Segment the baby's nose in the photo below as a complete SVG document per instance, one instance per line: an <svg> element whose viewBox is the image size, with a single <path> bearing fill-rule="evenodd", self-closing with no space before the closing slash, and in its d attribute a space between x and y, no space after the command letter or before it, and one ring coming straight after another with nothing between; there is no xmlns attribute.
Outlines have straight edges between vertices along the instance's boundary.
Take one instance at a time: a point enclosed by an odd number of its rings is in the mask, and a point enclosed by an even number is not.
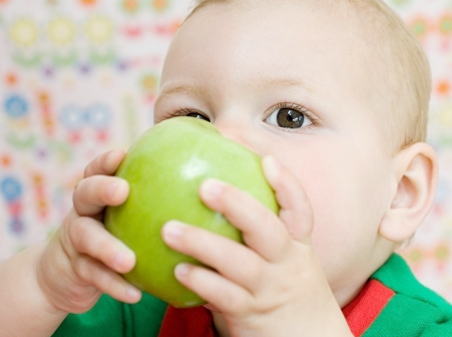
<svg viewBox="0 0 452 337"><path fill-rule="evenodd" d="M248 129L235 125L227 125L221 124L216 126L222 135L224 137L237 143L238 143L253 152L258 154L258 144L254 144L252 135Z"/></svg>

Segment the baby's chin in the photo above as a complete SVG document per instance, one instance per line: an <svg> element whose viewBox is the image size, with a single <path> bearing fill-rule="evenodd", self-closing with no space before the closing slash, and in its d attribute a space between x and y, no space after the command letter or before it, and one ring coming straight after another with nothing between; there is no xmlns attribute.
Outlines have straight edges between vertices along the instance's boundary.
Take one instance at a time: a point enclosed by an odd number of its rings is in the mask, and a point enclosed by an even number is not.
<svg viewBox="0 0 452 337"><path fill-rule="evenodd" d="M217 313L221 313L221 312L218 308L211 304L205 304L204 307L210 311L213 312Z"/></svg>

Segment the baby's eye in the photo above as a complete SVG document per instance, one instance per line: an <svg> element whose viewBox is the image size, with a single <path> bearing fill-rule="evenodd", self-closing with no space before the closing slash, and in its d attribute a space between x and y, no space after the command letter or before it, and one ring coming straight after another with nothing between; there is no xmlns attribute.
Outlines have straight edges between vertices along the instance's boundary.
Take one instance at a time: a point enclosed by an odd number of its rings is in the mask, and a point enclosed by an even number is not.
<svg viewBox="0 0 452 337"><path fill-rule="evenodd" d="M190 112L185 115L185 116L192 117L205 120L209 122L210 122L210 119L204 115L196 112Z"/></svg>
<svg viewBox="0 0 452 337"><path fill-rule="evenodd" d="M175 111L168 113L164 115L160 118L156 118L155 122L158 123L164 120L177 117L191 117L199 119L202 119L208 122L210 122L210 118L206 115L204 114L188 108L186 106Z"/></svg>
<svg viewBox="0 0 452 337"><path fill-rule="evenodd" d="M265 121L271 124L284 128L294 129L308 126L314 123L303 113L295 109L291 108L283 108L279 108L273 112L267 117Z"/></svg>

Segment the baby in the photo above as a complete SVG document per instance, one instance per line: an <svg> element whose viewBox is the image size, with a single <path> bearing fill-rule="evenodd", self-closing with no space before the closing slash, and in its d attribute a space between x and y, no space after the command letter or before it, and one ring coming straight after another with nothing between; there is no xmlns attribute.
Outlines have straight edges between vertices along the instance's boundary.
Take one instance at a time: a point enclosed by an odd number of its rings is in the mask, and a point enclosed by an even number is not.
<svg viewBox="0 0 452 337"><path fill-rule="evenodd" d="M73 195L74 206L52 240L23 251L0 265L0 336L200 336L367 336L452 336L452 306L417 282L402 259L394 253L396 248L411 238L428 213L433 201L437 176L437 160L433 149L425 142L430 86L428 62L416 39L388 7L378 0L205 0L199 2L176 35L167 55L161 79L161 90L155 106L155 123L179 116L201 118L214 124L222 134L261 155L263 169L282 209L277 217L244 192L211 178L202 184L198 195L207 206L223 215L243 233L245 246L189 225L172 220L163 227L162 237L170 247L204 262L210 269L184 264L175 267L175 276L183 284L210 303L204 307L181 309L172 308L128 284L120 275L131 270L136 262L133 252L104 229L101 217L105 206L122 204L128 196L128 183L113 176L124 155L123 151L113 151L100 156L87 166L84 179L77 185Z"/></svg>

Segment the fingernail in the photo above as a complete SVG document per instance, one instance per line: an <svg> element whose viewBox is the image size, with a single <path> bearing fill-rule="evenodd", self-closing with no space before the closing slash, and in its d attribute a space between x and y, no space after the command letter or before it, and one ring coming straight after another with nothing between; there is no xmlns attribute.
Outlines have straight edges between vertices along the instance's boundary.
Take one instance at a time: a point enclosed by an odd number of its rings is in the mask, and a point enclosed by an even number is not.
<svg viewBox="0 0 452 337"><path fill-rule="evenodd" d="M118 267L122 267L126 258L123 253L116 253L114 257L114 264Z"/></svg>
<svg viewBox="0 0 452 337"><path fill-rule="evenodd" d="M184 263L180 263L182 264L178 264L175 269L175 274L176 278L181 279L185 278L188 275L190 267L186 264Z"/></svg>
<svg viewBox="0 0 452 337"><path fill-rule="evenodd" d="M108 160L112 161L116 161L116 160L120 155L123 156L125 151L121 149L112 149L108 154Z"/></svg>
<svg viewBox="0 0 452 337"><path fill-rule="evenodd" d="M117 192L118 191L126 186L127 183L124 181L120 180L110 184L108 187L107 193L108 193L110 197L114 197L114 196Z"/></svg>
<svg viewBox="0 0 452 337"><path fill-rule="evenodd" d="M201 186L201 190L200 191L203 197L209 199L214 199L221 195L223 192L225 184L215 179L209 178L204 181Z"/></svg>
<svg viewBox="0 0 452 337"><path fill-rule="evenodd" d="M267 175L268 176L273 177L277 177L279 174L282 168L282 166L278 160L274 157L270 155L264 158L263 163L264 168Z"/></svg>
<svg viewBox="0 0 452 337"><path fill-rule="evenodd" d="M122 268L129 261L134 258L134 252L127 247L123 247L121 252L119 252L115 253L114 258L114 263L117 267Z"/></svg>
<svg viewBox="0 0 452 337"><path fill-rule="evenodd" d="M179 240L182 235L183 231L183 225L176 221L169 221L164 225L163 229L163 233L164 237L168 240L175 241Z"/></svg>
<svg viewBox="0 0 452 337"><path fill-rule="evenodd" d="M136 288L132 286L131 286L126 289L126 295L129 300L133 302L134 302L140 299L141 295L141 291Z"/></svg>

